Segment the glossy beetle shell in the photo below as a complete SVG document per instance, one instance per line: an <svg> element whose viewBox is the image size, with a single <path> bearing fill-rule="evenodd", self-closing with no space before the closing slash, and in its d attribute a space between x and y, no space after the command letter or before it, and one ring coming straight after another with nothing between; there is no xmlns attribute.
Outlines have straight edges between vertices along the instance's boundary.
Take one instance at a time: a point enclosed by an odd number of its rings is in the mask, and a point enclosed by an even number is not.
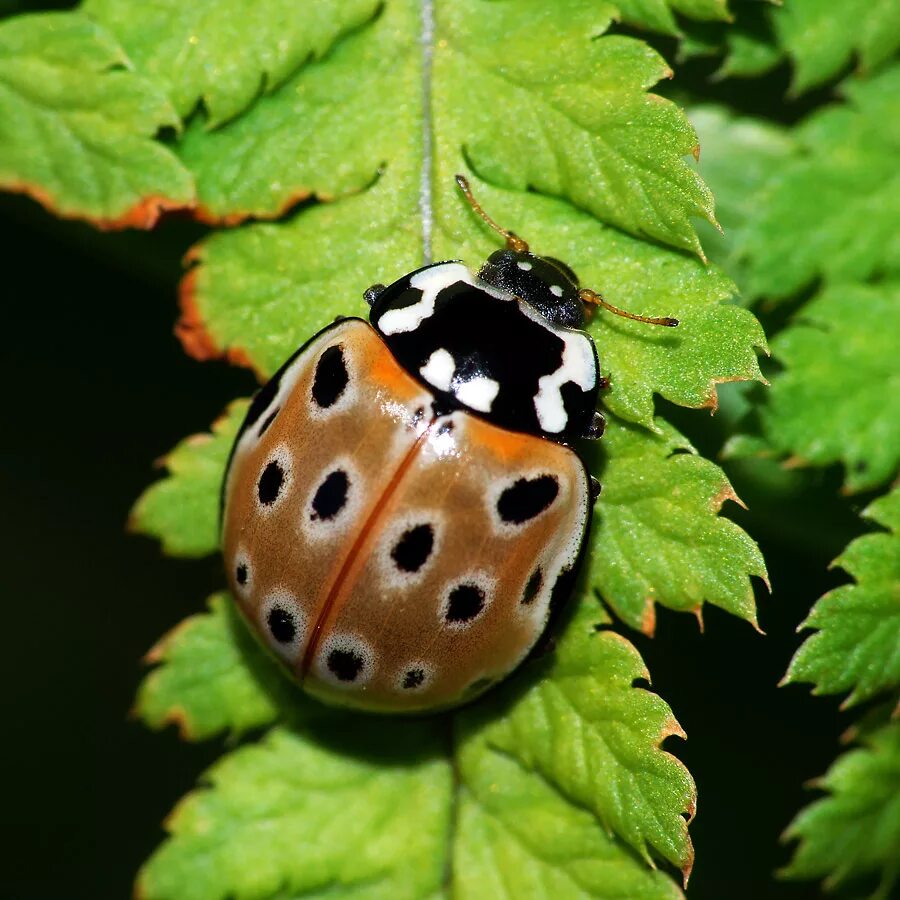
<svg viewBox="0 0 900 900"><path fill-rule="evenodd" d="M401 366L377 331L360 319L345 319L317 334L259 394L236 441L223 490L223 550L231 588L245 618L306 691L328 702L374 710L412 711L445 707L469 700L516 668L545 630L552 600L567 592L590 521L589 478L579 457L566 446L535 435L504 429L468 410L436 401L435 392Z"/></svg>

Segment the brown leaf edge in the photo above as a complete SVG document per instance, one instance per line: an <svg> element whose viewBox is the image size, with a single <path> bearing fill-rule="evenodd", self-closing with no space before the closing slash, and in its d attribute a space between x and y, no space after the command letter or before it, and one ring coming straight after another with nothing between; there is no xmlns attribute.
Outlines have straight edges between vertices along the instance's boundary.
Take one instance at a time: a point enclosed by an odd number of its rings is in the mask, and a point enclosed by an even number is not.
<svg viewBox="0 0 900 900"><path fill-rule="evenodd" d="M0 179L0 190L25 195L36 201L48 212L61 219L85 222L102 231L114 231L132 228L143 230L150 230L156 225L163 214L178 211L193 211L194 203L183 203L161 194L151 194L141 199L118 216L112 217L98 217L75 211L63 209L49 190L38 185L16 180L5 182Z"/></svg>
<svg viewBox="0 0 900 900"><path fill-rule="evenodd" d="M243 348L235 346L222 347L208 329L199 305L197 280L202 268L203 254L203 245L200 243L191 248L185 256L183 261L187 271L180 281L178 289L178 301L180 313L174 328L175 335L180 342L185 353L192 358L202 362L216 360L224 360L234 365L251 369L262 384L266 379L265 373L257 368L247 352Z"/></svg>

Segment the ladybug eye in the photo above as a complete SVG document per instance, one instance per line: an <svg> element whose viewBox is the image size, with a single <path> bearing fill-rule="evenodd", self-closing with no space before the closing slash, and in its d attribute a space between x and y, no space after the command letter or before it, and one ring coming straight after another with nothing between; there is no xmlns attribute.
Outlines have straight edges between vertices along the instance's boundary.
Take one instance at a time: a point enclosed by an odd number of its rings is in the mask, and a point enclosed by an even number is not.
<svg viewBox="0 0 900 900"><path fill-rule="evenodd" d="M239 585L244 586L246 585L248 578L248 570L245 563L239 563L236 568L236 580Z"/></svg>
<svg viewBox="0 0 900 900"><path fill-rule="evenodd" d="M520 478L501 492L496 504L497 513L503 523L520 525L536 517L550 507L559 493L559 484L557 478L551 475L542 475L535 478Z"/></svg>

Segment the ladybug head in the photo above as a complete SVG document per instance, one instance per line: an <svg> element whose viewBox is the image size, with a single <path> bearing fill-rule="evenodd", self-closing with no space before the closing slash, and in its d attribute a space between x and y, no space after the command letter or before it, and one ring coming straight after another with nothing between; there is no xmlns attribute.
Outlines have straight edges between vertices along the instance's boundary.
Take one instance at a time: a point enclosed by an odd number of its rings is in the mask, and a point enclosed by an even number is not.
<svg viewBox="0 0 900 900"><path fill-rule="evenodd" d="M515 295L525 301L554 325L582 329L585 324L585 304L579 292L578 280L573 271L561 261L548 257L540 257L526 250L507 248L491 254L479 272L481 280L492 286Z"/></svg>
<svg viewBox="0 0 900 900"><path fill-rule="evenodd" d="M479 273L479 277L487 284L513 294L530 305L554 325L582 329L591 310L599 306L623 317L651 324L673 327L678 325L678 320L670 317L646 317L622 310L609 303L593 290L579 287L578 278L569 266L555 258L538 256L530 252L528 243L517 235L497 224L483 209L473 195L467 179L462 175L456 175L456 181L470 206L491 228L506 239L506 248L491 254Z"/></svg>

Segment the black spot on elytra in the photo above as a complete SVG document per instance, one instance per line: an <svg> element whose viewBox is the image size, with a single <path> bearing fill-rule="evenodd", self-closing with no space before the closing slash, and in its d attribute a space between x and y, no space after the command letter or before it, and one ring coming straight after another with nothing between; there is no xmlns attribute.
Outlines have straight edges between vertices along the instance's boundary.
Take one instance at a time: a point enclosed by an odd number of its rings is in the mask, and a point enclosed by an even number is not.
<svg viewBox="0 0 900 900"><path fill-rule="evenodd" d="M261 503L267 506L273 504L278 497L284 482L284 472L280 463L276 460L271 460L265 467L258 481L258 496Z"/></svg>
<svg viewBox="0 0 900 900"><path fill-rule="evenodd" d="M549 606L551 613L555 611L569 596L572 593L577 573L577 567L569 567L562 570L558 575L551 591Z"/></svg>
<svg viewBox="0 0 900 900"><path fill-rule="evenodd" d="M336 345L324 350L317 363L312 388L312 396L317 405L323 408L328 408L336 402L346 388L349 378L341 345Z"/></svg>
<svg viewBox="0 0 900 900"><path fill-rule="evenodd" d="M403 685L402 685L404 689L414 689L419 687L423 684L425 677L424 671L420 668L414 668L407 671L404 676Z"/></svg>
<svg viewBox="0 0 900 900"><path fill-rule="evenodd" d="M287 610L279 606L274 606L269 612L267 618L267 623L270 631L275 640L283 644L288 644L292 642L296 635L296 627L294 616Z"/></svg>
<svg viewBox="0 0 900 900"><path fill-rule="evenodd" d="M280 411L280 407L276 407L276 409L263 421L258 430L257 434L259 438L266 432L277 416Z"/></svg>
<svg viewBox="0 0 900 900"><path fill-rule="evenodd" d="M345 471L338 469L328 474L317 490L313 498L311 518L316 519L328 520L337 515L346 503L349 486L349 479Z"/></svg>
<svg viewBox="0 0 900 900"><path fill-rule="evenodd" d="M521 524L537 516L551 505L558 495L559 487L557 479L551 475L542 475L532 479L520 478L502 492L497 502L497 511L503 521L508 523Z"/></svg>
<svg viewBox="0 0 900 900"><path fill-rule="evenodd" d="M355 681L364 666L364 659L358 652L348 649L333 649L329 654L327 660L327 667L340 681L349 682Z"/></svg>
<svg viewBox="0 0 900 900"><path fill-rule="evenodd" d="M433 527L429 524L420 524L405 531L399 540L391 550L391 556L398 568L406 572L416 572L424 565L433 550L434 540Z"/></svg>
<svg viewBox="0 0 900 900"><path fill-rule="evenodd" d="M543 583L543 574L541 568L537 567L529 579L523 592L521 603L527 605L533 602Z"/></svg>
<svg viewBox="0 0 900 900"><path fill-rule="evenodd" d="M236 568L236 580L238 584L242 586L247 583L248 573L247 565L244 563L239 563Z"/></svg>
<svg viewBox="0 0 900 900"><path fill-rule="evenodd" d="M484 677L477 679L465 688L463 695L468 698L472 697L483 692L494 683L494 679L487 677Z"/></svg>
<svg viewBox="0 0 900 900"><path fill-rule="evenodd" d="M484 591L475 584L459 584L450 591L448 606L445 617L448 623L466 623L472 620L481 613L485 605L485 598Z"/></svg>
<svg viewBox="0 0 900 900"><path fill-rule="evenodd" d="M289 360L255 395L248 410L242 431L251 428L269 406L276 396L280 386L281 378L290 361Z"/></svg>

